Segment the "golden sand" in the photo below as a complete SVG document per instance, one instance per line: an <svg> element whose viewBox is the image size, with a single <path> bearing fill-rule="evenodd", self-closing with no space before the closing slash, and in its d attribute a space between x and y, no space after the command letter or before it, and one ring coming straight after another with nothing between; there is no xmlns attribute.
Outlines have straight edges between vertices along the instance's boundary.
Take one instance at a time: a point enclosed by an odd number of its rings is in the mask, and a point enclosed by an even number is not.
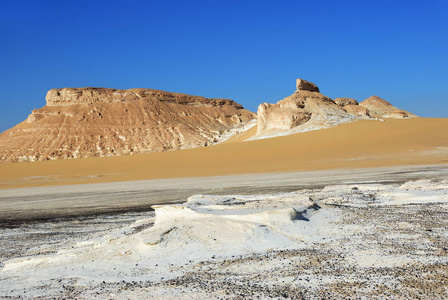
<svg viewBox="0 0 448 300"><path fill-rule="evenodd" d="M0 164L0 188L6 188L122 181L167 178L213 176L236 174L318 170L349 168L361 168L410 165L447 164L448 160L448 119L426 118L411 118L409 119L388 119L384 122L372 120L364 120L340 125L332 128L261 140L241 142L243 138L249 137L253 130L242 137L236 137L229 142L209 147L129 156L77 159L24 163L10 163Z"/></svg>

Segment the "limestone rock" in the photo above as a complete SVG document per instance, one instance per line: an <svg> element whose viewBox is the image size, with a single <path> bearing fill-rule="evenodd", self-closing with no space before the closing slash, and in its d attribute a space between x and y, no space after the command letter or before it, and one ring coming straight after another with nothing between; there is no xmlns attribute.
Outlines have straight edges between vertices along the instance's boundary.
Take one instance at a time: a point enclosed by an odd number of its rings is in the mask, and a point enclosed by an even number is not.
<svg viewBox="0 0 448 300"><path fill-rule="evenodd" d="M335 98L334 101L337 104L343 107L349 105L358 105L358 101L354 99L343 97L339 97L341 98Z"/></svg>
<svg viewBox="0 0 448 300"><path fill-rule="evenodd" d="M289 97L287 97L275 104L262 103L258 108L257 133L257 138L271 134L273 135L299 131L311 130L338 124L343 120L350 120L358 117L348 113L331 99L318 92L319 90L315 84L306 81L302 79L297 79L297 91Z"/></svg>
<svg viewBox="0 0 448 300"><path fill-rule="evenodd" d="M319 88L313 83L302 79L297 78L296 83L297 91L302 91L300 90L315 92L319 92Z"/></svg>
<svg viewBox="0 0 448 300"><path fill-rule="evenodd" d="M39 109L33 110L27 120L0 134L0 162L12 162L120 155L144 153L196 147L210 145L220 141L227 135L242 128L248 122L255 118L255 114L244 109L240 104L228 99L214 99L149 89L135 89L123 90L100 88L66 88L49 90L46 99L47 105Z"/></svg>
<svg viewBox="0 0 448 300"><path fill-rule="evenodd" d="M391 118L398 118L396 119L405 118L409 118L410 116L408 112L401 110L396 110L389 114L390 119Z"/></svg>
<svg viewBox="0 0 448 300"><path fill-rule="evenodd" d="M259 106L257 114L258 114L258 132L260 132L271 129L277 129L288 130L298 126L306 122L310 119L311 115L305 111L292 108L288 108L273 104L264 103Z"/></svg>
<svg viewBox="0 0 448 300"><path fill-rule="evenodd" d="M315 84L302 79L297 79L296 83L297 90L294 94L279 101L275 104L262 103L258 109L257 129L257 134L253 139L263 138L272 136L283 135L329 127L359 119L365 119L382 117L399 118L407 118L415 115L405 111L398 109L379 97L373 96L358 104L357 100L345 97L337 98L333 100L320 93L318 88Z"/></svg>
<svg viewBox="0 0 448 300"><path fill-rule="evenodd" d="M63 88L61 89L53 89L48 92L46 98L47 106L63 106L77 104L111 103L117 103L133 101L145 98L154 99L167 103L184 104L199 106L214 106L231 105L237 108L242 109L241 105L229 99L212 99L198 96L194 96L185 94L169 92L159 90L138 88L125 90L112 89L108 88Z"/></svg>
<svg viewBox="0 0 448 300"><path fill-rule="evenodd" d="M386 101L376 96L371 97L358 104L357 100L350 98L343 97L333 100L320 93L318 88L315 84L302 79L297 79L296 84L297 90L294 94L279 101L275 104L262 103L258 108L257 131L257 135L251 139L263 138L325 128L352 121L359 119L364 119L384 117L395 118L400 118L415 117L411 113L396 108Z"/></svg>
<svg viewBox="0 0 448 300"><path fill-rule="evenodd" d="M344 110L348 113L356 116L365 117L370 117L370 114L367 108L363 107L364 106L350 104L343 107Z"/></svg>
<svg viewBox="0 0 448 300"><path fill-rule="evenodd" d="M360 103L360 105L368 109L372 117L387 118L399 118L416 117L416 115L406 111L397 108L387 101L377 96L371 96L365 100Z"/></svg>

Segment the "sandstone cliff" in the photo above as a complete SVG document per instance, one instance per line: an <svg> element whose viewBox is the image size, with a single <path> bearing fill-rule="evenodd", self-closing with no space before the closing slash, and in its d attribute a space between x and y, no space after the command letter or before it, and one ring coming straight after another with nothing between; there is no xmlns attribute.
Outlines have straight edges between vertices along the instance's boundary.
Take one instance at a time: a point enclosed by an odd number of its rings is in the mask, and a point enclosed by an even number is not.
<svg viewBox="0 0 448 300"><path fill-rule="evenodd" d="M132 154L154 152L211 145L240 130L250 121L255 118L255 114L244 109L240 104L228 99L215 99L150 89L134 89L124 90L101 88L65 88L49 90L46 97L47 105L39 109L33 110L27 120L0 134L0 162L13 162Z"/></svg>
<svg viewBox="0 0 448 300"><path fill-rule="evenodd" d="M258 107L257 134L253 139L262 138L279 135L283 135L334 126L343 123L348 122L362 118L378 118L382 117L401 118L416 116L408 112L395 108L388 102L376 96L372 96L359 104L357 100L349 98L337 98L333 100L321 94L319 89L315 84L302 79L297 79L296 86L297 90L292 95L281 100L275 104L263 103Z"/></svg>

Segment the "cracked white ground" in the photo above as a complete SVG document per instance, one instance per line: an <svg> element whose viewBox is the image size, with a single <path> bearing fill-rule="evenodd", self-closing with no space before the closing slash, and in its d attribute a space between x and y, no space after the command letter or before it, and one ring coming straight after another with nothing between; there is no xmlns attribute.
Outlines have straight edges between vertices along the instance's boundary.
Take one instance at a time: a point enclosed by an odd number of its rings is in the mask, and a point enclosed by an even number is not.
<svg viewBox="0 0 448 300"><path fill-rule="evenodd" d="M233 195L227 196L194 195L183 204L156 206L155 212L128 214L37 223L0 229L2 248L0 282L0 297L41 298L139 298L144 297L165 298L344 298L348 296L374 298L447 298L448 291L448 181L420 180L403 184L357 183L279 194L244 196Z"/></svg>

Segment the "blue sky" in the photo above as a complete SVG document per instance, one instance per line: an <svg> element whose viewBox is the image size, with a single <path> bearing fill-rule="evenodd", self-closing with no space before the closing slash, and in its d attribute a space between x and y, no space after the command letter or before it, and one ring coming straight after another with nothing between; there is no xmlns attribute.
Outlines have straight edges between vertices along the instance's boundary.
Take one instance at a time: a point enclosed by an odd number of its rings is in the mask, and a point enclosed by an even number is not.
<svg viewBox="0 0 448 300"><path fill-rule="evenodd" d="M396 106L426 117L448 117L448 0L406 1L382 0L332 1L169 1L94 1L19 1L2 1L0 13L0 65L1 107L0 132L5 130L26 119L31 110L45 105L45 95L49 89L67 87L151 88L203 96L233 99L254 112L261 102L275 102L291 94L295 89L295 79L299 77L317 83L323 94L332 98L351 97L361 101L372 95L380 96Z"/></svg>

